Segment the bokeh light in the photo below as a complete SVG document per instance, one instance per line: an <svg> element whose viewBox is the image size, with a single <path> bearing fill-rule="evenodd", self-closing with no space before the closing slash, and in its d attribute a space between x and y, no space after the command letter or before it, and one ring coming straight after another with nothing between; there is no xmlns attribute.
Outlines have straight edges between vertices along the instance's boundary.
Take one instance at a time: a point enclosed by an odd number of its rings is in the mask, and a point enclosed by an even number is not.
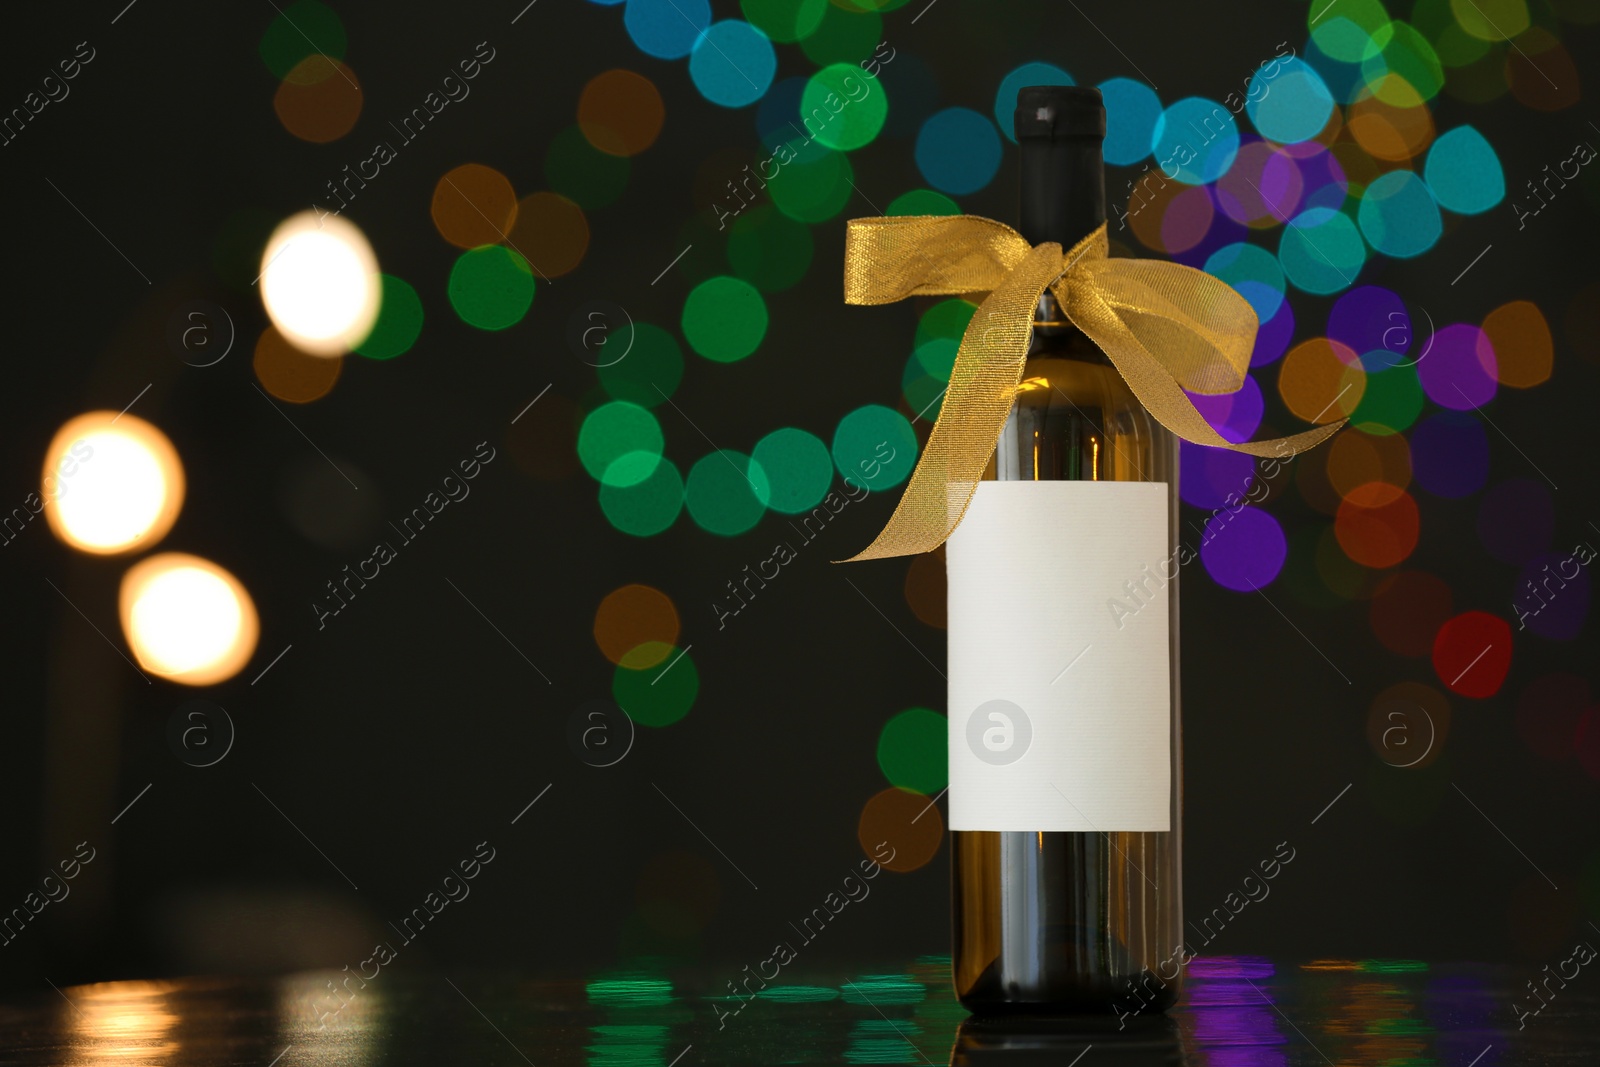
<svg viewBox="0 0 1600 1067"><path fill-rule="evenodd" d="M1419 486L1433 495L1450 499L1460 499L1479 491L1487 480L1489 464L1489 443L1482 422L1474 416L1454 411L1443 411L1432 415L1415 426L1409 437L1415 479Z"/></svg>
<svg viewBox="0 0 1600 1067"><path fill-rule="evenodd" d="M1099 86L1107 115L1107 130L1103 145L1103 155L1106 162L1118 166L1130 166L1150 155L1155 126L1163 111L1159 98L1153 89L1141 82L1127 78L1117 77L1102 82ZM1001 122L1001 129L1010 131L1010 122Z"/></svg>
<svg viewBox="0 0 1600 1067"><path fill-rule="evenodd" d="M464 252L456 259L449 277L447 292L451 305L462 320L482 330L495 331L506 329L521 321L531 307L535 292L535 278L528 260L517 251L498 245L487 245Z"/></svg>
<svg viewBox="0 0 1600 1067"><path fill-rule="evenodd" d="M378 316L381 293L378 264L364 233L344 217L308 211L289 217L276 228L262 253L259 283L264 307L279 332L294 345L314 355L338 355L353 348L366 338Z"/></svg>
<svg viewBox="0 0 1600 1067"><path fill-rule="evenodd" d="M700 94L713 103L728 108L743 107L760 99L770 86L776 69L776 56L769 38L750 23L734 18L713 23L695 40L689 62L690 76Z"/></svg>
<svg viewBox="0 0 1600 1067"><path fill-rule="evenodd" d="M678 612L670 597L654 587L636 583L623 586L606 595L597 608L593 629L594 637L601 651L611 663L638 671L658 665L677 640L681 625Z"/></svg>
<svg viewBox="0 0 1600 1067"><path fill-rule="evenodd" d="M1485 699L1498 692L1508 673L1512 658L1512 632L1506 620L1483 611L1469 611L1451 618L1439 629L1432 651L1432 661L1437 677L1452 691L1466 697Z"/></svg>
<svg viewBox="0 0 1600 1067"><path fill-rule="evenodd" d="M593 145L577 125L562 130L552 137L544 157L544 175L550 188L589 212L617 202L626 189L632 166L628 157L601 151Z"/></svg>
<svg viewBox="0 0 1600 1067"><path fill-rule="evenodd" d="M1397 655L1420 658L1430 655L1436 633L1453 612L1453 595L1449 585L1437 576L1418 570L1404 570L1388 575L1377 588L1369 604L1369 622L1380 643Z"/></svg>
<svg viewBox="0 0 1600 1067"><path fill-rule="evenodd" d="M280 9L260 41L259 55L273 76L281 80L288 77L298 65L310 56L324 56L333 60L343 59L347 46L347 34L339 17L329 6L316 0L297 0Z"/></svg>
<svg viewBox="0 0 1600 1067"><path fill-rule="evenodd" d="M677 467L668 459L661 457L648 477L634 485L620 486L602 481L599 494L599 503L606 518L617 530L635 537L648 537L662 533L673 525L682 509L684 501L684 481Z"/></svg>
<svg viewBox="0 0 1600 1067"><path fill-rule="evenodd" d="M803 127L819 143L840 151L856 150L872 142L882 129L890 105L882 84L868 77L853 63L838 63L824 67L808 80L799 104Z"/></svg>
<svg viewBox="0 0 1600 1067"><path fill-rule="evenodd" d="M1335 517L1335 534L1344 553L1353 561L1367 567L1378 569L1392 567L1405 560L1415 550L1420 533L1420 517L1414 498L1401 487L1377 480L1357 486L1346 493Z"/></svg>
<svg viewBox="0 0 1600 1067"><path fill-rule="evenodd" d="M826 222L840 213L853 195L853 169L844 153L823 149L819 147L818 154L812 159L798 159L783 166L768 183L768 191L779 210L792 219L811 224Z"/></svg>
<svg viewBox="0 0 1600 1067"><path fill-rule="evenodd" d="M403 279L385 273L380 279L381 293L379 316L370 333L355 349L358 354L376 360L392 359L410 350L420 335L424 320L423 308L417 291Z"/></svg>
<svg viewBox="0 0 1600 1067"><path fill-rule="evenodd" d="M891 200L885 209L885 216L948 215L961 214L959 205L947 195L926 189L913 189Z"/></svg>
<svg viewBox="0 0 1600 1067"><path fill-rule="evenodd" d="M771 494L770 483L762 467L743 454L728 450L719 450L701 458L691 468L685 487L686 506L692 519L705 531L722 536L734 536L750 530L761 518Z"/></svg>
<svg viewBox="0 0 1600 1067"><path fill-rule="evenodd" d="M1001 140L993 124L985 116L968 108L952 107L935 113L924 122L916 139L914 156L919 172L931 187L948 194L961 195L975 192L993 181L1001 160Z"/></svg>
<svg viewBox="0 0 1600 1067"><path fill-rule="evenodd" d="M1371 482L1381 482L1403 489L1410 484L1412 473L1410 450L1404 437L1399 435L1374 435L1361 432L1347 432L1336 435L1327 446L1326 467L1328 480L1335 491L1346 499L1361 486Z"/></svg>
<svg viewBox="0 0 1600 1067"><path fill-rule="evenodd" d="M711 10L708 0L629 0L624 9L624 26L635 46L647 54L662 59L678 59L689 55L695 44L711 24Z"/></svg>
<svg viewBox="0 0 1600 1067"><path fill-rule="evenodd" d="M607 71L590 80L581 92L577 113L578 125L584 137L599 151L615 156L626 157L637 155L650 147L659 136L665 117L664 105L658 89L649 79L635 72L620 68ZM671 0L652 0L656 8L662 7Z"/></svg>
<svg viewBox="0 0 1600 1067"><path fill-rule="evenodd" d="M1236 506L1245 496L1255 481L1256 460L1249 455L1224 449L1180 441L1180 465L1179 494L1184 502L1196 507L1211 509Z"/></svg>
<svg viewBox="0 0 1600 1067"><path fill-rule="evenodd" d="M1536 555L1523 566L1513 586L1512 608L1518 624L1546 639L1554 641L1573 641L1579 636L1587 621L1591 602L1591 582L1586 564L1596 555L1591 547L1583 546L1571 551L1542 552Z"/></svg>
<svg viewBox="0 0 1600 1067"><path fill-rule="evenodd" d="M1347 215L1335 208L1312 207L1296 216L1282 232L1278 255L1287 279L1299 289L1317 295L1329 295L1354 284L1366 259L1366 247L1356 226Z"/></svg>
<svg viewBox="0 0 1600 1067"><path fill-rule="evenodd" d="M941 812L927 796L895 787L891 787L876 794L865 803L858 824L858 840L865 855L888 870L904 873L916 870L925 865L937 854L944 837L944 824Z"/></svg>
<svg viewBox="0 0 1600 1067"><path fill-rule="evenodd" d="M108 411L96 411L74 417L60 427L47 446L38 500L53 533L71 547L93 554L112 554L153 546L169 531L181 509L185 494L185 475L176 449L159 429L137 416Z"/></svg>
<svg viewBox="0 0 1600 1067"><path fill-rule="evenodd" d="M1429 150L1423 176L1441 207L1460 214L1477 214L1488 210L1501 202L1505 194L1504 174L1498 156L1481 133L1471 126L1463 124L1437 137Z"/></svg>
<svg viewBox="0 0 1600 1067"><path fill-rule="evenodd" d="M342 374L343 359L311 355L291 344L274 327L267 327L259 337L252 356L252 369L262 388L277 399L299 404L311 402L329 394Z"/></svg>
<svg viewBox="0 0 1600 1067"><path fill-rule="evenodd" d="M653 664L640 670L619 664L613 673L612 695L618 706L634 721L646 726L661 727L679 721L691 708L699 690L699 678L695 663L687 651L664 642L656 649L648 642L632 654Z"/></svg>
<svg viewBox="0 0 1600 1067"><path fill-rule="evenodd" d="M746 358L758 348L767 331L768 315L764 300L756 288L743 280L727 276L718 276L702 282L693 289L685 300L681 322L684 335L691 348L704 357L719 362L733 362Z"/></svg>
<svg viewBox="0 0 1600 1067"><path fill-rule="evenodd" d="M1465 324L1453 324L1438 330L1427 356L1417 364L1417 373L1428 398L1441 407L1457 410L1474 410L1491 400L1496 392L1497 368L1494 351L1486 334L1479 328Z"/></svg>
<svg viewBox="0 0 1600 1067"><path fill-rule="evenodd" d="M547 281L571 272L582 262L590 244L590 230L584 210L575 202L557 193L542 190L523 198L517 206L516 220L510 230L507 244L526 259L540 278Z"/></svg>
<svg viewBox="0 0 1600 1067"><path fill-rule="evenodd" d="M917 459L917 439L909 422L898 412L881 405L866 405L847 414L836 428L831 447L834 462L841 475L851 483L876 491L897 486L909 476Z"/></svg>
<svg viewBox="0 0 1600 1067"><path fill-rule="evenodd" d="M799 43L806 57L820 67L836 63L856 64L873 54L878 43L884 40L882 18L874 11L863 11L838 2L828 4L819 23L813 32L804 36Z"/></svg>
<svg viewBox="0 0 1600 1067"><path fill-rule="evenodd" d="M1554 353L1552 334L1542 312L1535 303L1527 300L1514 300L1495 309L1483 321L1482 330L1495 359L1495 373L1499 384L1520 389L1531 388L1548 380L1552 372Z"/></svg>
<svg viewBox="0 0 1600 1067"><path fill-rule="evenodd" d="M305 57L286 76L276 92L273 101L274 110L286 130L300 140L320 144L332 142L350 132L360 115L364 98L359 82L351 69L343 63L319 53Z"/></svg>
<svg viewBox="0 0 1600 1067"><path fill-rule="evenodd" d="M803 279L812 262L814 246L810 227L789 218L770 204L760 204L741 213L729 228L727 250L729 263L735 275L766 293L778 292L790 288Z"/></svg>
<svg viewBox="0 0 1600 1067"><path fill-rule="evenodd" d="M1409 170L1395 170L1381 176L1367 187L1360 203L1358 217L1362 234L1375 250L1394 258L1409 258L1419 255L1433 247L1442 234L1442 222L1437 205L1427 185Z"/></svg>
<svg viewBox="0 0 1600 1067"><path fill-rule="evenodd" d="M944 716L928 708L914 707L898 713L887 721L880 732L877 748L878 765L891 784L929 796L936 794L946 786L948 780L947 759L947 722Z"/></svg>
<svg viewBox="0 0 1600 1067"><path fill-rule="evenodd" d="M740 7L746 19L773 41L791 43L802 40L816 31L830 5L828 0L740 0Z"/></svg>
<svg viewBox="0 0 1600 1067"><path fill-rule="evenodd" d="M1311 140L1326 126L1334 105L1330 91L1316 71L1301 59L1292 57L1276 62L1274 75L1270 77L1265 69L1260 69L1252 77L1246 93L1246 109L1253 124L1264 137L1282 144Z"/></svg>
<svg viewBox="0 0 1600 1067"><path fill-rule="evenodd" d="M671 396L681 382L684 369L684 359L676 338L667 331L651 323L634 321L630 345L621 357L604 356L610 360L596 369L601 386L610 397L645 407L655 407Z"/></svg>
<svg viewBox="0 0 1600 1067"><path fill-rule="evenodd" d="M798 514L809 511L822 501L832 483L833 465L827 446L817 437L803 430L785 427L771 432L759 440L752 451L752 460L764 473L769 485L768 508L785 514Z"/></svg>
<svg viewBox="0 0 1600 1067"><path fill-rule="evenodd" d="M436 184L430 208L430 215L441 236L463 250L498 243L506 239L516 219L518 206L514 188L504 174L485 165L468 163L456 167L444 174Z"/></svg>
<svg viewBox="0 0 1600 1067"><path fill-rule="evenodd" d="M1569 673L1554 673L1540 677L1529 684L1518 699L1513 721L1517 732L1529 749L1541 758L1559 763L1572 761L1575 750L1575 734L1586 712L1594 703L1591 684L1585 677Z"/></svg>
<svg viewBox="0 0 1600 1067"><path fill-rule="evenodd" d="M664 437L655 416L644 407L624 401L614 401L602 405L585 416L578 435L577 448L580 460L590 475L604 484L623 488L640 484L654 473L664 446Z"/></svg>
<svg viewBox="0 0 1600 1067"><path fill-rule="evenodd" d="M1254 368L1271 364L1283 356L1295 332L1296 322L1290 303L1285 299L1271 318L1260 323L1252 352L1250 366Z"/></svg>
<svg viewBox="0 0 1600 1067"><path fill-rule="evenodd" d="M1251 304L1260 322L1267 322L1275 316L1284 299L1285 283L1283 272L1275 256L1258 246L1240 242L1223 246L1211 254L1204 264L1205 272L1225 281Z"/></svg>
<svg viewBox="0 0 1600 1067"><path fill-rule="evenodd" d="M1151 136L1151 151L1164 173L1182 183L1193 185L1214 182L1231 167L1239 149L1240 137L1233 114L1220 103L1200 97L1186 97L1167 107L1156 121Z"/></svg>
<svg viewBox="0 0 1600 1067"><path fill-rule="evenodd" d="M1252 505L1215 514L1207 520L1200 548L1201 560L1212 579L1225 588L1241 592L1251 592L1273 583L1281 571L1287 556L1287 542L1281 525L1273 515Z"/></svg>
<svg viewBox="0 0 1600 1067"><path fill-rule="evenodd" d="M1328 338L1313 338L1294 346L1283 359L1278 375L1278 391L1290 411L1301 419L1318 424L1335 421L1352 413L1361 400L1367 378L1357 354L1347 346Z"/></svg>
<svg viewBox="0 0 1600 1067"><path fill-rule="evenodd" d="M239 673L254 653L260 629L254 603L241 583L225 569L201 557L180 553L162 553L137 562L124 575L120 588L119 609L124 635L142 669L173 682L196 686L217 684Z"/></svg>

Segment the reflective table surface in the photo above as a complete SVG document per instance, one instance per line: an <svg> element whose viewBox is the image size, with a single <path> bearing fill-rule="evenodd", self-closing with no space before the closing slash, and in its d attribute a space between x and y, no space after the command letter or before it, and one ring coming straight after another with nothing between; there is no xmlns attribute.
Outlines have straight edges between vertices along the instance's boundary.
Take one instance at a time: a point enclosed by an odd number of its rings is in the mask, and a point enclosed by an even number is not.
<svg viewBox="0 0 1600 1067"><path fill-rule="evenodd" d="M580 978L557 980L381 969L368 982L350 972L319 972L272 979L190 978L71 986L10 999L0 1007L0 1064L232 1064L285 1067L307 1064L501 1064L686 1067L697 1064L921 1064L1196 1065L1245 1067L1439 1064L1445 1067L1600 1063L1600 975L1465 963L1433 964L1412 960L1327 960L1294 964L1257 957L1203 957L1190 963L1185 1000L1169 1014L996 1024L970 1018L950 994L947 958L931 956L851 973L784 973L763 988L753 971L678 970L644 961Z"/></svg>

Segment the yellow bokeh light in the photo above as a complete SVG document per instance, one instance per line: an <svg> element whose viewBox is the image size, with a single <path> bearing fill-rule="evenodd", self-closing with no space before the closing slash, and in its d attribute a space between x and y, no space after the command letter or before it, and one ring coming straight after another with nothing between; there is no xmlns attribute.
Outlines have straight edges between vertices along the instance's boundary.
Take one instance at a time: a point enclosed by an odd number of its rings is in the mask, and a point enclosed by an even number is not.
<svg viewBox="0 0 1600 1067"><path fill-rule="evenodd" d="M122 581L119 608L124 635L142 669L172 681L195 686L216 684L238 673L254 654L260 626L251 596L230 572L200 557L181 553L165 553L143 560L129 569Z"/></svg>
<svg viewBox="0 0 1600 1067"><path fill-rule="evenodd" d="M98 554L112 554L151 546L169 531L183 503L185 480L178 454L168 438L153 425L135 416L109 411L93 411L70 420L59 429L47 448L40 493L51 530L64 542L83 551Z"/></svg>
<svg viewBox="0 0 1600 1067"><path fill-rule="evenodd" d="M265 309L279 332L298 348L315 355L338 356L354 348L369 335L379 313L381 285L376 257L361 229L341 217L306 211L288 218L276 228L263 253L259 283Z"/></svg>

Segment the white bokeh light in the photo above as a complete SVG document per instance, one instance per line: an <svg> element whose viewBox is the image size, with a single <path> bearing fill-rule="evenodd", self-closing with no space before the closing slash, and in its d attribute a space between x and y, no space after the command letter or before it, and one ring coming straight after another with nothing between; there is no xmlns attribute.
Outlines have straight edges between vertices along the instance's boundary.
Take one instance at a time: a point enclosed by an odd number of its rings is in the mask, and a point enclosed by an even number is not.
<svg viewBox="0 0 1600 1067"><path fill-rule="evenodd" d="M73 418L58 431L47 450L40 495L51 529L66 543L85 552L108 554L149 547L168 532L183 503L185 478L176 450L162 432L136 416L101 410Z"/></svg>
<svg viewBox="0 0 1600 1067"><path fill-rule="evenodd" d="M200 557L179 553L164 553L139 562L127 572L122 582L119 606L124 635L142 669L167 679L189 685L211 685L231 677L244 667L254 653L260 627L254 604L245 588L230 572Z"/></svg>
<svg viewBox="0 0 1600 1067"><path fill-rule="evenodd" d="M379 267L368 240L357 226L341 217L305 212L287 219L276 228L263 253L259 283L266 312L279 332L300 350L316 355L337 356L353 349L369 335L378 315L381 290Z"/></svg>

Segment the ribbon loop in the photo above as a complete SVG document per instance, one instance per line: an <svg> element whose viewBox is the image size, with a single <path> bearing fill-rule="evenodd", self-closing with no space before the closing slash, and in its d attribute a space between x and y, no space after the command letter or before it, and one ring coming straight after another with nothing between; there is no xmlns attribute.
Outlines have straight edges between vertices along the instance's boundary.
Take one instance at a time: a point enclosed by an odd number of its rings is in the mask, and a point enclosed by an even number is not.
<svg viewBox="0 0 1600 1067"><path fill-rule="evenodd" d="M845 300L852 304L883 304L918 295L987 293L963 335L940 412L926 446L888 523L867 548L845 562L927 552L941 545L961 521L1004 428L1027 357L1037 301L1047 288L1055 295L1066 317L1098 346L1155 419L1184 440L1260 456L1285 458L1320 443L1343 426L1345 419L1283 438L1247 443L1228 442L1211 427L1185 393L1222 394L1238 390L1247 374L1258 321L1250 305L1224 282L1195 269L1158 260L1111 259L1105 223L1064 253L1054 242L1032 247L1015 229L977 216L913 216L850 220L846 241Z"/></svg>

